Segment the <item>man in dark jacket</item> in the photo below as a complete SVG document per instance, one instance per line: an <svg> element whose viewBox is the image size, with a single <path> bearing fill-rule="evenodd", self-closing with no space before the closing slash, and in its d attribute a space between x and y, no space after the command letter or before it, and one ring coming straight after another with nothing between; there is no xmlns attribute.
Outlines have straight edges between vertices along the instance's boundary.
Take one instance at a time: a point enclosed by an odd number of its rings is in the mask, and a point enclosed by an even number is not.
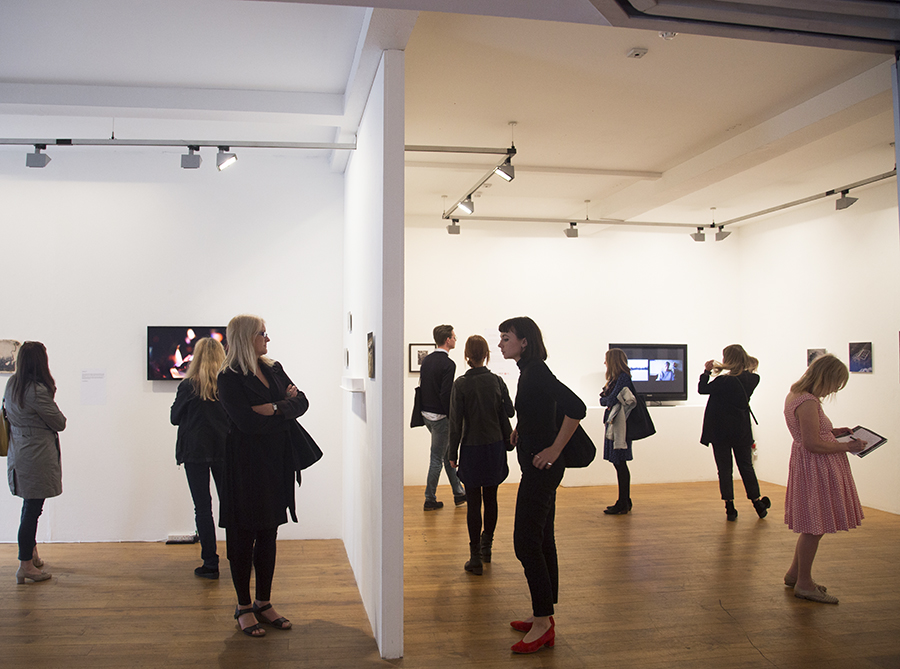
<svg viewBox="0 0 900 669"><path fill-rule="evenodd" d="M448 458L450 397L455 374L456 365L449 357L449 351L455 348L457 338L451 325L439 325L433 329L434 341L438 348L423 360L420 372L421 400L422 414L425 424L431 435L431 455L426 484L424 510L428 511L442 508L444 504L436 499L436 491L442 466L446 472L453 490L455 505L465 504L466 498L464 489Z"/></svg>

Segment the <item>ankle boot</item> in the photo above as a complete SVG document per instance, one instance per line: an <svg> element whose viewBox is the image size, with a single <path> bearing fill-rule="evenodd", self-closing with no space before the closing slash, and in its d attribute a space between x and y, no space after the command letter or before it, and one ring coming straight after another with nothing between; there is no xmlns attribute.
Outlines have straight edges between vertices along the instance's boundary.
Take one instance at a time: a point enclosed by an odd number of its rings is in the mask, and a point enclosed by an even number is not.
<svg viewBox="0 0 900 669"><path fill-rule="evenodd" d="M481 555L480 544L478 543L470 543L470 560L466 562L464 567L465 571L478 575L483 575L483 564Z"/></svg>
<svg viewBox="0 0 900 669"><path fill-rule="evenodd" d="M482 532L480 545L481 551L481 558L484 563L491 563L492 555L492 544L493 536Z"/></svg>
<svg viewBox="0 0 900 669"><path fill-rule="evenodd" d="M738 513L734 506L733 500L728 500L725 502L726 512L726 517L728 521L734 521L737 519Z"/></svg>
<svg viewBox="0 0 900 669"><path fill-rule="evenodd" d="M768 510L771 506L771 502L768 497L764 496L759 499L752 501L752 503L760 519L765 518L767 514Z"/></svg>

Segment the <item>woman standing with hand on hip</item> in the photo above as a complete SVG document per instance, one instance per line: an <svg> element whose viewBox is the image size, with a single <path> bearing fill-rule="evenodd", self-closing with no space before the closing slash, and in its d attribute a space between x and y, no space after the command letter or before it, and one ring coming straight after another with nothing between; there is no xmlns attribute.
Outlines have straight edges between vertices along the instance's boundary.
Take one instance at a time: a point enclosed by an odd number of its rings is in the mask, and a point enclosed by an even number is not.
<svg viewBox="0 0 900 669"><path fill-rule="evenodd" d="M822 398L835 394L846 386L850 373L844 363L827 353L815 359L800 379L793 384L785 400L784 414L787 425L793 439L785 501L785 523L795 532L799 534L792 563L784 578L785 585L793 588L796 597L823 603L838 604L838 599L812 580L811 569L822 534L852 529L861 524L863 514L847 457L848 452L855 453L864 449L866 442L856 439L840 443L837 438L852 434L849 428L833 428L821 405Z"/></svg>
<svg viewBox="0 0 900 669"><path fill-rule="evenodd" d="M288 510L296 523L294 495L294 464L289 441L289 425L307 410L308 402L304 394L295 387L279 363L266 357L269 339L262 318L250 315L238 315L229 322L226 334L228 349L224 367L218 377L218 396L230 420L230 429L225 446L224 484L221 493L220 526L226 528L226 547L238 603L234 616L244 634L255 637L265 636L259 622L281 630L291 629L291 623L272 609L270 597L275 567L277 531L279 526L287 522ZM251 571L256 573L256 598L251 601L250 590Z"/></svg>
<svg viewBox="0 0 900 669"><path fill-rule="evenodd" d="M711 444L717 468L721 498L725 501L727 521L736 521L738 513L734 505L734 491L732 453L737 464L747 496L759 517L764 518L771 503L768 497L760 497L760 489L752 461L753 436L750 421L749 399L759 382L759 376L750 371L751 359L741 345L733 344L724 349L721 364L709 359L705 364L705 369L699 380L698 393L710 396L705 409L701 440L704 445ZM711 375L718 375L711 381Z"/></svg>
<svg viewBox="0 0 900 669"><path fill-rule="evenodd" d="M513 645L511 651L518 653L533 653L545 646L552 647L555 641L554 605L558 600L559 574L554 532L556 490L563 477L565 465L564 448L586 414L586 406L574 393L554 376L545 363L547 356L539 326L529 317L517 317L504 321L499 327L501 338L499 346L504 358L516 360L520 371L515 406L518 423L511 436L522 474L517 496L514 532L514 546L517 557L523 565L532 600L532 615L524 620L517 620L510 623L513 628L526 633L523 640ZM557 422L557 411L564 415L561 427Z"/></svg>
<svg viewBox="0 0 900 669"><path fill-rule="evenodd" d="M36 582L51 579L51 574L39 570L44 563L38 555L36 540L37 525L46 498L58 496L62 493L61 458L58 435L66 427L66 419L55 403L56 385L50 372L46 348L41 342L25 341L19 350L16 365L16 372L7 382L3 402L10 425L10 440L8 456L8 477L11 494L24 498L18 534L18 557L20 564L16 574L17 583L23 584L26 579Z"/></svg>

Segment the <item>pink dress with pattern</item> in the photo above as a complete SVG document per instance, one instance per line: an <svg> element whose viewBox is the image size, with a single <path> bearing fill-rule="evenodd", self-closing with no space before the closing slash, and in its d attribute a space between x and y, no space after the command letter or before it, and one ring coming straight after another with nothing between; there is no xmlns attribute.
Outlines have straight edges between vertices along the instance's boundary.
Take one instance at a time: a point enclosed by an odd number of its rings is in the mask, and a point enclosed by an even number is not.
<svg viewBox="0 0 900 669"><path fill-rule="evenodd" d="M835 442L831 421L824 413L819 400L811 394L804 393L786 403L784 413L787 426L793 438L785 502L785 522L794 532L818 535L856 528L864 518L846 452L822 454L808 451L802 444L799 422L795 414L796 409L806 401L816 402L819 420L819 435L822 441Z"/></svg>

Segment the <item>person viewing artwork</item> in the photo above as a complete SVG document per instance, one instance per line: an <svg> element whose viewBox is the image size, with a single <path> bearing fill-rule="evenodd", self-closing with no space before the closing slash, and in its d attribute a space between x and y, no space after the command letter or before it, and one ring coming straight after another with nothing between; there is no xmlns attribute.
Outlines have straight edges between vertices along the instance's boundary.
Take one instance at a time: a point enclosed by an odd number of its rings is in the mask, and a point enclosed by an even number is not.
<svg viewBox="0 0 900 669"><path fill-rule="evenodd" d="M452 489L455 505L459 506L466 503L466 493L456 471L451 465L448 455L449 445L449 424L450 402L456 367L455 362L449 358L449 351L455 349L457 338L452 325L438 325L433 330L433 337L437 348L422 360L420 372L421 413L431 437L431 447L429 467L426 481L424 511L430 511L442 508L444 503L437 500L436 493L442 467L446 473Z"/></svg>
<svg viewBox="0 0 900 669"><path fill-rule="evenodd" d="M511 444L515 447L522 474L517 495L514 528L514 544L516 556L523 565L532 601L532 615L525 619L512 621L510 625L517 631L525 632L524 638L510 648L515 653L534 653L545 646L553 647L555 640L554 604L558 602L559 571L554 531L556 491L563 477L565 466L565 447L586 414L585 403L554 376L546 364L547 353L539 326L529 317L515 317L502 322L499 327L501 335L499 347L504 358L515 360L520 370L515 405L517 424L511 435ZM560 426L557 421L558 412L563 416Z"/></svg>
<svg viewBox="0 0 900 669"><path fill-rule="evenodd" d="M12 494L22 498L23 502L17 539L19 566L16 573L17 584L24 584L26 579L35 582L51 579L53 574L40 570L44 563L38 553L36 539L38 522L46 499L62 494L61 455L58 433L66 428L66 418L55 403L56 383L50 372L47 352L43 342L27 341L19 347L16 363L16 373L7 381L3 401L10 427L10 438L7 458L9 487Z"/></svg>
<svg viewBox="0 0 900 669"><path fill-rule="evenodd" d="M761 497L759 485L752 462L753 435L750 420L749 399L759 382L759 376L749 370L751 365L750 357L741 345L733 344L724 348L722 363L711 360L707 361L699 380L698 394L710 396L705 411L700 441L705 445L711 445L717 467L720 493L725 503L727 520L736 521L738 513L734 505L734 490L732 453L737 464L747 496L759 517L764 518L771 503L768 497Z"/></svg>
<svg viewBox="0 0 900 669"><path fill-rule="evenodd" d="M218 399L217 378L225 359L225 349L219 341L206 337L195 342L192 357L184 380L180 382L170 413L171 424L178 426L175 454L177 464L183 464L194 506L196 528L200 540L202 565L194 570L196 576L211 579L219 579L219 564L210 490L210 474L219 490L223 476L225 442L228 429L228 416Z"/></svg>
<svg viewBox="0 0 900 669"><path fill-rule="evenodd" d="M492 561L492 544L498 517L497 493L499 485L507 478L509 471L506 448L511 429L508 419L514 415L514 407L505 383L485 366L491 357L487 340L477 334L466 339L465 358L470 369L454 382L451 395L449 422L449 448L448 457L454 467L458 466L458 476L465 486L470 557L464 566L465 571L478 575L483 574L483 564ZM484 506L484 515L482 519L482 502Z"/></svg>
<svg viewBox="0 0 900 669"><path fill-rule="evenodd" d="M291 629L291 623L275 611L270 601L276 561L276 544L278 527L287 522L288 510L296 523L294 495L294 463L290 446L289 430L292 423L308 409L309 403L305 395L298 390L279 363L266 357L269 338L262 318L251 315L238 315L229 322L226 334L228 349L223 369L218 376L218 396L229 418L230 427L225 444L223 487L220 491L219 525L226 529L226 548L238 601L234 616L244 634L255 637L266 635L259 622L281 630ZM250 590L251 572L255 572L255 599L251 601Z"/></svg>
<svg viewBox="0 0 900 669"><path fill-rule="evenodd" d="M633 384L626 354L622 349L612 348L605 353L606 383L600 394L600 405L606 407L604 415L604 423L607 427L604 443L603 457L615 467L617 475L618 491L618 498L615 504L605 508L604 513L608 515L618 515L627 514L633 507L630 495L630 473L627 462L633 459L632 441L627 439L626 426L627 414L635 404L636 391ZM622 392L627 388L630 395L630 402Z"/></svg>
<svg viewBox="0 0 900 669"><path fill-rule="evenodd" d="M785 586L793 587L795 597L823 603L836 604L840 601L812 579L812 565L823 534L858 527L864 517L847 456L848 452L855 453L863 450L867 442L853 438L846 442L839 442L837 438L853 434L848 427L834 428L822 409L821 400L835 394L846 386L850 375L846 365L831 354L826 354L814 359L801 378L791 386L784 405L784 416L793 441L792 445L785 501L785 522L791 530L799 534L792 562L784 577Z"/></svg>

